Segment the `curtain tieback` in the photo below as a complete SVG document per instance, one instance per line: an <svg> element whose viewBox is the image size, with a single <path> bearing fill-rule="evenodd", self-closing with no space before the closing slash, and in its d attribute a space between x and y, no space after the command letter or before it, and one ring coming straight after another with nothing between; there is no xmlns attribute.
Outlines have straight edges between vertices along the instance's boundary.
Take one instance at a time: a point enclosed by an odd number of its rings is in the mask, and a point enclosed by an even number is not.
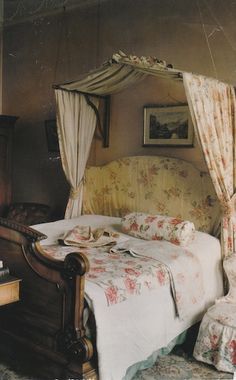
<svg viewBox="0 0 236 380"><path fill-rule="evenodd" d="M71 187L70 189L70 193L69 198L74 200L78 199L79 196L81 191L81 187L83 184L83 178L80 182L79 186L76 188Z"/></svg>
<svg viewBox="0 0 236 380"><path fill-rule="evenodd" d="M236 216L236 193L234 193L229 202L225 203L223 206L224 217L231 217Z"/></svg>

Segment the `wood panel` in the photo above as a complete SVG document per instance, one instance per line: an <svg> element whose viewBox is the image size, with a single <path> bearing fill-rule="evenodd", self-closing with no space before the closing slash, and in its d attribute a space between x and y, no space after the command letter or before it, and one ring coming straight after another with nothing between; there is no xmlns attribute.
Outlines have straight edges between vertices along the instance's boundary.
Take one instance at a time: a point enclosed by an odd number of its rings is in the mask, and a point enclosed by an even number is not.
<svg viewBox="0 0 236 380"><path fill-rule="evenodd" d="M1 216L7 206L11 201L12 164L12 144L13 132L15 124L17 117L14 116L0 115L0 214Z"/></svg>

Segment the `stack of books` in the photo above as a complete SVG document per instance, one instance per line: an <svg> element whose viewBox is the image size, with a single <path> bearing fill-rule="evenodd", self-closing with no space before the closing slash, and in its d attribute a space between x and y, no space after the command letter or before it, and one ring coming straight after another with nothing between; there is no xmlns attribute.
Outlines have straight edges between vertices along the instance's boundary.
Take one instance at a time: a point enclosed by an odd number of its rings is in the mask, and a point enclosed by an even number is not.
<svg viewBox="0 0 236 380"><path fill-rule="evenodd" d="M3 261L1 259L0 262L0 306L15 302L19 300L19 294L20 282L21 280L17 278L12 276L8 267L4 265Z"/></svg>

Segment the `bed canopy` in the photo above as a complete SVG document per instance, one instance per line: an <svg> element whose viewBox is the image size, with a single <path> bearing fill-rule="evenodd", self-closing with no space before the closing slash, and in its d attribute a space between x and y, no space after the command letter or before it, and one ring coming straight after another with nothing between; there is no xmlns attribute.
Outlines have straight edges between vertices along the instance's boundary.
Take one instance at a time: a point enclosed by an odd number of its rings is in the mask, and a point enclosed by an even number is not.
<svg viewBox="0 0 236 380"><path fill-rule="evenodd" d="M221 234L223 256L228 256L236 250L236 196L235 192L236 178L236 165L235 161L236 145L235 139L236 135L236 102L234 86L204 76L177 70L154 57L136 57L119 52L103 65L80 80L54 86L55 90L57 109L57 123L60 149L63 168L71 189L65 217L69 218L81 215L83 191L83 178L91 144L98 118L98 106L100 101L105 102L103 137L107 136L107 126L109 122L109 96L151 75L159 77L182 81L196 134L199 140L218 199L222 209Z"/></svg>

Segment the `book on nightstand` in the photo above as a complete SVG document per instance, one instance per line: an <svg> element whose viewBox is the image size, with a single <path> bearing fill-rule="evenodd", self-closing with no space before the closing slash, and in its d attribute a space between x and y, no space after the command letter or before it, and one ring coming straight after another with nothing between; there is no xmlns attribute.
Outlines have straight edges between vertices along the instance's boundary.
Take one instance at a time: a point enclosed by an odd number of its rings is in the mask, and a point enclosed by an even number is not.
<svg viewBox="0 0 236 380"><path fill-rule="evenodd" d="M19 279L10 275L5 275L4 277L0 278L0 306L19 301L19 297L20 283L21 279Z"/></svg>

